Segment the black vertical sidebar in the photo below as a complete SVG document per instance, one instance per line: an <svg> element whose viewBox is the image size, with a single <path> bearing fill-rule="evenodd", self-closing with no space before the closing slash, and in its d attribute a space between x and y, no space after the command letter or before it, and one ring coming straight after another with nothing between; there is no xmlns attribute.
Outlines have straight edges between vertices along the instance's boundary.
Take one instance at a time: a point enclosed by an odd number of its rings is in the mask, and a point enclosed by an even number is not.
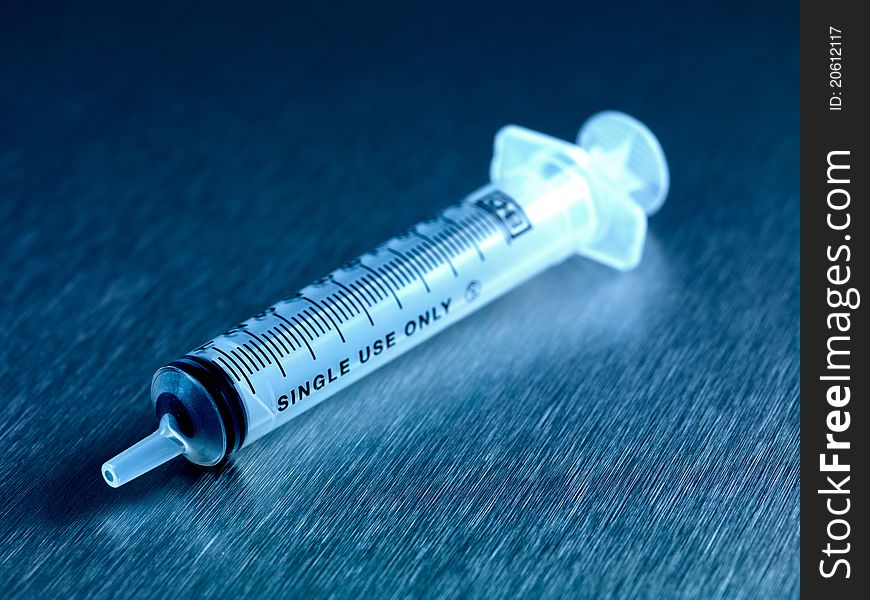
<svg viewBox="0 0 870 600"><path fill-rule="evenodd" d="M870 72L867 40L870 35L870 22L858 14L863 3L813 0L801 2L800 49L801 138L800 161L801 219L801 594L808 598L866 598L870 592L870 537L867 530L868 478L867 459L870 434L866 405L870 388L870 366L865 362L868 334L865 302L870 302L870 290L866 287L868 263L866 236L870 235L870 217L868 189L868 100L866 79Z"/></svg>

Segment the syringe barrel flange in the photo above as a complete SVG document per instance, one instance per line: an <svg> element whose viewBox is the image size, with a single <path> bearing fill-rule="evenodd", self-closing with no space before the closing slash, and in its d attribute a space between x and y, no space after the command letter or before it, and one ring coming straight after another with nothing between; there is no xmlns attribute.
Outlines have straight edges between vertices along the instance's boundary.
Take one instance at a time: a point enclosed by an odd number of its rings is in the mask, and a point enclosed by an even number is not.
<svg viewBox="0 0 870 600"><path fill-rule="evenodd" d="M575 144L514 125L505 126L496 135L490 176L493 183L511 180L516 187L518 179L525 186L547 190L558 185L562 199L567 195L572 200L565 209L571 219L576 252L620 270L632 269L640 262L647 230L647 216L658 210L667 196L669 184L668 166L659 142L647 127L632 117L614 110L595 114L581 128Z"/></svg>

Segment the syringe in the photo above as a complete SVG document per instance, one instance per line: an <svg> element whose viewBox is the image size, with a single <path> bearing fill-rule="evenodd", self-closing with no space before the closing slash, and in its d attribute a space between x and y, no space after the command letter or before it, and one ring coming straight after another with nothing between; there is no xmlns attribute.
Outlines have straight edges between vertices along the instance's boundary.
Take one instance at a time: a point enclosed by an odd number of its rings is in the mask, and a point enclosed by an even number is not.
<svg viewBox="0 0 870 600"><path fill-rule="evenodd" d="M618 269L629 270L640 262L648 218L665 201L670 179L663 151L654 135L639 121L619 112L602 112L589 119L580 130L576 145L516 126L505 126L496 135L489 183L431 219L426 220L158 370L152 379L151 399L160 423L157 431L102 465L105 482L116 488L180 454L199 466L217 466L238 449L245 447L526 280L578 253Z"/></svg>

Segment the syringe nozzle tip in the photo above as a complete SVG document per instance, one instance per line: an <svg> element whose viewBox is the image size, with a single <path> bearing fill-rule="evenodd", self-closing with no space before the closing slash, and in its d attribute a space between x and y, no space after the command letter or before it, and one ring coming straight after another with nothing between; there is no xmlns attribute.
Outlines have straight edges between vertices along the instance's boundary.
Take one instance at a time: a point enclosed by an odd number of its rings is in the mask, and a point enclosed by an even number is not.
<svg viewBox="0 0 870 600"><path fill-rule="evenodd" d="M158 430L142 440L103 464L101 470L104 479L109 486L116 488L155 468L171 459L184 453L184 446L181 441L171 435L174 428L161 426ZM167 414L162 418L171 419L171 415Z"/></svg>
<svg viewBox="0 0 870 600"><path fill-rule="evenodd" d="M117 475L114 467L111 462L107 462L103 464L102 469L103 476L106 483L112 487L117 487L122 484Z"/></svg>

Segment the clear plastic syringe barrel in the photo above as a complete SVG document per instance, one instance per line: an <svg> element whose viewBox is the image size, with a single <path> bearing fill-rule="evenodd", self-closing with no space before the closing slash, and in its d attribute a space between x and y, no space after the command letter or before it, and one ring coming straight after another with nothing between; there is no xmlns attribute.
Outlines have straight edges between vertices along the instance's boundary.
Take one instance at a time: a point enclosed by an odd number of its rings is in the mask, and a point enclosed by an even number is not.
<svg viewBox="0 0 870 600"><path fill-rule="evenodd" d="M509 186L488 185L432 219L423 222L273 306L197 350L192 354L213 362L229 373L245 406L247 423L246 445L298 415L544 269L569 257L574 251L572 225L558 196L510 193Z"/></svg>
<svg viewBox="0 0 870 600"><path fill-rule="evenodd" d="M236 449L248 445L535 275L579 252L618 268L632 268L639 260L646 229L646 213L657 208L667 191L667 173L659 145L644 126L620 113L603 113L589 121L579 136L596 141L587 150L519 127L505 127L496 138L490 184L408 230L240 324L157 372L152 385L152 397L164 433L173 443L159 448L164 454L183 453L196 464L215 465ZM119 485L154 466L142 449L125 473L116 466L123 454L104 465L104 476L111 485ZM648 161L651 148L662 161Z"/></svg>

